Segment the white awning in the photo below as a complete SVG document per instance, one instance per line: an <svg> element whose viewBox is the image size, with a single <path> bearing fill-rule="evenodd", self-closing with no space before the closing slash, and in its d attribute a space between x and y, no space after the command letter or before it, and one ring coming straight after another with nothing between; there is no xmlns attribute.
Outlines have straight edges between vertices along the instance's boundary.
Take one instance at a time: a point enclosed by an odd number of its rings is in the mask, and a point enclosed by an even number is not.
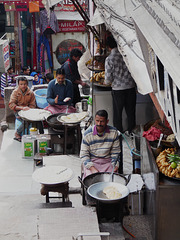
<svg viewBox="0 0 180 240"><path fill-rule="evenodd" d="M95 26L101 24L105 23L104 22L103 18L102 17L97 8L96 9L92 18L88 24L87 25L91 26Z"/></svg>
<svg viewBox="0 0 180 240"><path fill-rule="evenodd" d="M121 53L132 76L137 84L138 92L144 95L153 92L152 84L151 83L145 63L141 49L131 17L131 14L138 5L135 5L135 1L127 0L126 1L112 0L111 1L107 0L102 1L100 0L95 0L95 3L105 23L107 29L112 33L118 44L118 48Z"/></svg>
<svg viewBox="0 0 180 240"><path fill-rule="evenodd" d="M158 24L156 21L143 6L138 7L140 8L135 9L132 15L133 18L138 27L146 39L153 49L155 53L158 57L175 83L178 87L180 90L180 70L179 72L180 62L179 58L180 54L180 50L172 41L168 36ZM156 5L156 10L163 20L165 24L165 26L167 25L169 29L171 29L170 33L176 35L179 40L180 36L179 31L176 31L176 26L173 24L167 19L166 18L165 14L161 14L162 10L160 7L158 10L158 5Z"/></svg>
<svg viewBox="0 0 180 240"><path fill-rule="evenodd" d="M51 7L57 4L58 3L63 2L63 0L46 0L49 4L50 8Z"/></svg>

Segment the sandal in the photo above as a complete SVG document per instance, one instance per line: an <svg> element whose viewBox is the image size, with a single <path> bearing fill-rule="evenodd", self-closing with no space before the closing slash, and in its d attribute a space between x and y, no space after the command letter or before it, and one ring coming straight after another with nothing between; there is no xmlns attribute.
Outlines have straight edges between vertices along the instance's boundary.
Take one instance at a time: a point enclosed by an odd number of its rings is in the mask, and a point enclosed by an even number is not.
<svg viewBox="0 0 180 240"><path fill-rule="evenodd" d="M16 131L15 134L14 140L16 140L20 142L21 142L21 137Z"/></svg>
<svg viewBox="0 0 180 240"><path fill-rule="evenodd" d="M19 142L21 142L21 138L14 137L14 141L15 140Z"/></svg>

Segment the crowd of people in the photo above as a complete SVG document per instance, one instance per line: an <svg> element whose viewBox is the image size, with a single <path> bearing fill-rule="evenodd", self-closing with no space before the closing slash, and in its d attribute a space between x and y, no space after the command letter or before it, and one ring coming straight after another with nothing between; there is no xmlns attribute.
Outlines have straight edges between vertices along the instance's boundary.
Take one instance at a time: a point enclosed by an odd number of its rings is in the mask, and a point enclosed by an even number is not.
<svg viewBox="0 0 180 240"><path fill-rule="evenodd" d="M104 110L97 111L95 115L95 125L89 127L85 132L82 141L80 155L84 167L83 171L85 177L90 174L100 172L112 171L113 167L115 172L118 171L118 164L117 157L120 151L119 133L123 132L122 115L123 108L125 108L128 121L128 132L131 133L136 124L135 116L136 104L136 85L122 57L117 48L117 44L113 37L111 36L107 38L107 45L110 51L110 55L105 59L105 84L111 83L112 87L113 111L113 126L108 126L108 113ZM56 72L56 76L49 72L44 79L38 72L34 71L30 72L30 67L23 67L22 70L21 76L18 77L18 86L12 92L9 103L9 108L13 110L17 119L20 119L21 125L16 130L14 140L21 141L23 126L23 122L18 113L21 109L25 111L36 106L36 101L34 93L28 86L28 81L26 77L30 75L33 79L33 85L37 85L47 83L47 98L48 106L44 108L53 114L60 113L69 113L76 112L75 104L81 100L78 84L83 86L87 85L82 80L79 73L77 64L83 53L78 49L73 49L70 53L70 57ZM4 88L16 84L14 78L13 71L13 67L10 67L7 72L1 76L1 94L4 98Z"/></svg>

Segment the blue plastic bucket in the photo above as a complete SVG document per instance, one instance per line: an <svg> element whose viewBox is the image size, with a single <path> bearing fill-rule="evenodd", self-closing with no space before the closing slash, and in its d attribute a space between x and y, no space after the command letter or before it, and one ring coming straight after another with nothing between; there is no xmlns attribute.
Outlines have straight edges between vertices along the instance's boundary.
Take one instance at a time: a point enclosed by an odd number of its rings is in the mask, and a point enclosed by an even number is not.
<svg viewBox="0 0 180 240"><path fill-rule="evenodd" d="M37 107L41 108L42 109L46 107L47 105L48 107L48 103L46 99L47 95L47 88L42 88L44 89L38 89L34 91L36 101Z"/></svg>

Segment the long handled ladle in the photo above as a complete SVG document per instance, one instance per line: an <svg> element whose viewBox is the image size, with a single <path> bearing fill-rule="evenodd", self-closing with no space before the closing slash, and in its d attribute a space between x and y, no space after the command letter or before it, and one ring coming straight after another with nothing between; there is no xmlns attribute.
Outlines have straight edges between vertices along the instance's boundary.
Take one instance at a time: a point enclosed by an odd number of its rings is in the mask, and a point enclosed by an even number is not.
<svg viewBox="0 0 180 240"><path fill-rule="evenodd" d="M158 149L159 147L163 137L163 133L161 133L160 136L157 146Z"/></svg>
<svg viewBox="0 0 180 240"><path fill-rule="evenodd" d="M112 171L110 175L109 182L113 182L113 175L115 166L119 158L120 154L121 153L119 153L113 166L113 167Z"/></svg>

